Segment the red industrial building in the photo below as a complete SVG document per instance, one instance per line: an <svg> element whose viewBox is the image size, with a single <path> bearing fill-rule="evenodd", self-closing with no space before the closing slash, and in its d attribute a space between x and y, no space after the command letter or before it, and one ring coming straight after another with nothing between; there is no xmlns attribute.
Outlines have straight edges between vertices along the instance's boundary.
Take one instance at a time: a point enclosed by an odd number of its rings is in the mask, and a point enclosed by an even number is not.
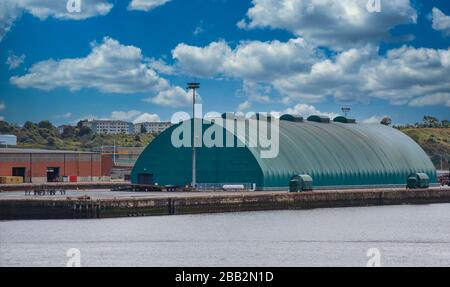
<svg viewBox="0 0 450 287"><path fill-rule="evenodd" d="M90 152L68 151L30 149L4 148L0 148L0 176L21 176L25 182L41 183L45 182L68 181L74 182L95 181L109 180L111 172L112 164L111 158L107 156L103 157L100 153Z"/></svg>

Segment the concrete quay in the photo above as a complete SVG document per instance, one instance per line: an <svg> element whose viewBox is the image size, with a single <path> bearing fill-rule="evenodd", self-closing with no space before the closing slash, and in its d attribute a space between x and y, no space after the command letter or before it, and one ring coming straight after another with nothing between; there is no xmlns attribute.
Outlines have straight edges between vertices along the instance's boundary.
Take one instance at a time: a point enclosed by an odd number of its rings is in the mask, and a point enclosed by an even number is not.
<svg viewBox="0 0 450 287"><path fill-rule="evenodd" d="M339 190L316 190L311 192L291 193L280 191L272 192L268 191L256 192L115 192L106 190L94 191L68 191L66 195L42 196L25 195L18 192L0 192L0 220L33 219L57 219L104 218L141 216L190 214L270 210L301 209L368 206L410 204L450 203L450 188L445 186L440 188L420 189L407 190L403 188L390 188Z"/></svg>

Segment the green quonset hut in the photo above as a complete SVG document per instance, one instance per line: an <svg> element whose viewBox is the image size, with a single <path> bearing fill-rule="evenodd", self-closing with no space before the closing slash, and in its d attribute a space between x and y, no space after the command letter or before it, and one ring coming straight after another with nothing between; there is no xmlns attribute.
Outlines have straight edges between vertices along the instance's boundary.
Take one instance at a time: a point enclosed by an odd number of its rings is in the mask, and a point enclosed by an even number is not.
<svg viewBox="0 0 450 287"><path fill-rule="evenodd" d="M256 184L257 190L287 189L291 178L299 174L309 174L313 179L315 187L344 187L395 185L405 186L409 174L419 172L426 173L430 178L431 184L436 182L436 170L425 152L410 138L398 130L380 124L360 124L353 121L344 121L341 117L338 122L326 120L322 117L311 117L306 121L293 120L287 116L281 118L279 125L279 155L274 158L262 158L259 147L197 147L197 183L218 184ZM182 186L189 185L192 179L192 149L188 147L175 148L171 142L172 132L179 124L164 131L148 145L136 162L131 175L132 183L143 184L176 185ZM209 128L213 123L204 123L203 130ZM238 137L233 137L236 143Z"/></svg>

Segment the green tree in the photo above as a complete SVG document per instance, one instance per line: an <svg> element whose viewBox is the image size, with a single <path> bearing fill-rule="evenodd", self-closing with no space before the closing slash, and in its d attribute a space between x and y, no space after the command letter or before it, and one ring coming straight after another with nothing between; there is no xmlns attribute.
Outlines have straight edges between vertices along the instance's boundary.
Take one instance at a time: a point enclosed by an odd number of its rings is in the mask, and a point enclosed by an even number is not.
<svg viewBox="0 0 450 287"><path fill-rule="evenodd" d="M26 121L24 124L23 128L26 129L31 129L36 126L30 121Z"/></svg>
<svg viewBox="0 0 450 287"><path fill-rule="evenodd" d="M76 132L76 131L75 127L71 126L64 126L63 131L61 135L62 138L73 138L75 136Z"/></svg>
<svg viewBox="0 0 450 287"><path fill-rule="evenodd" d="M51 122L47 120L42 120L44 121L40 121L38 125L39 128L46 129L50 130L50 129L54 128L54 127Z"/></svg>
<svg viewBox="0 0 450 287"><path fill-rule="evenodd" d="M13 133L15 129L15 126L11 125L8 122L4 121L0 121L0 133L4 134Z"/></svg>
<svg viewBox="0 0 450 287"><path fill-rule="evenodd" d="M380 124L388 126L391 125L392 121L390 117L385 117L381 120Z"/></svg>
<svg viewBox="0 0 450 287"><path fill-rule="evenodd" d="M88 135L92 135L92 131L91 128L90 128L86 126L82 126L79 130L78 136L81 137Z"/></svg>
<svg viewBox="0 0 450 287"><path fill-rule="evenodd" d="M47 140L48 145L51 146L55 146L56 144L56 139L53 137L48 137Z"/></svg>
<svg viewBox="0 0 450 287"><path fill-rule="evenodd" d="M438 127L439 123L438 119L434 117L430 116L424 116L423 118L423 122L426 127L430 127L430 128L434 127Z"/></svg>
<svg viewBox="0 0 450 287"><path fill-rule="evenodd" d="M78 120L77 127L77 128L81 129L84 125L84 124L88 122L88 120L80 120L79 122Z"/></svg>

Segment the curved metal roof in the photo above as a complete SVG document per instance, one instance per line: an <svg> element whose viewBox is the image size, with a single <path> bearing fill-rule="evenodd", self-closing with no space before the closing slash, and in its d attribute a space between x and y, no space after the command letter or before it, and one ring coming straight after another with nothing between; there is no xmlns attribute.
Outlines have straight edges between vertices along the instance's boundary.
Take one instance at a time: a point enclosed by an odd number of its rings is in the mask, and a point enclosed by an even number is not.
<svg viewBox="0 0 450 287"><path fill-rule="evenodd" d="M352 186L405 184L409 174L424 172L430 177L430 182L436 182L436 171L430 159L417 143L398 130L379 124L349 124L336 122L324 123L309 121L303 122L279 121L279 126L270 132L279 132L279 154L274 158L261 158L261 148L257 147L231 148L227 147L197 148L197 182L212 183L256 183L259 189L286 188L291 178L299 174L307 174L313 177L313 186ZM175 125L165 131L146 148L136 163L132 173L132 181L136 183L139 172L148 172L154 174L156 182L160 184L189 184L191 177L191 147L174 148L170 142L172 131L178 126ZM238 138L249 140L249 134L237 134ZM203 124L204 130L212 124Z"/></svg>
<svg viewBox="0 0 450 287"><path fill-rule="evenodd" d="M409 173L422 172L428 174L432 182L436 182L436 170L428 156L417 143L400 131L380 124L361 124L323 123L312 122L296 123L285 121L280 121L279 128L279 155L274 158L261 158L259 148L250 148L264 173L264 185L272 187L285 186L288 179L296 174L308 174L314 179L314 186L363 185L404 184Z"/></svg>

